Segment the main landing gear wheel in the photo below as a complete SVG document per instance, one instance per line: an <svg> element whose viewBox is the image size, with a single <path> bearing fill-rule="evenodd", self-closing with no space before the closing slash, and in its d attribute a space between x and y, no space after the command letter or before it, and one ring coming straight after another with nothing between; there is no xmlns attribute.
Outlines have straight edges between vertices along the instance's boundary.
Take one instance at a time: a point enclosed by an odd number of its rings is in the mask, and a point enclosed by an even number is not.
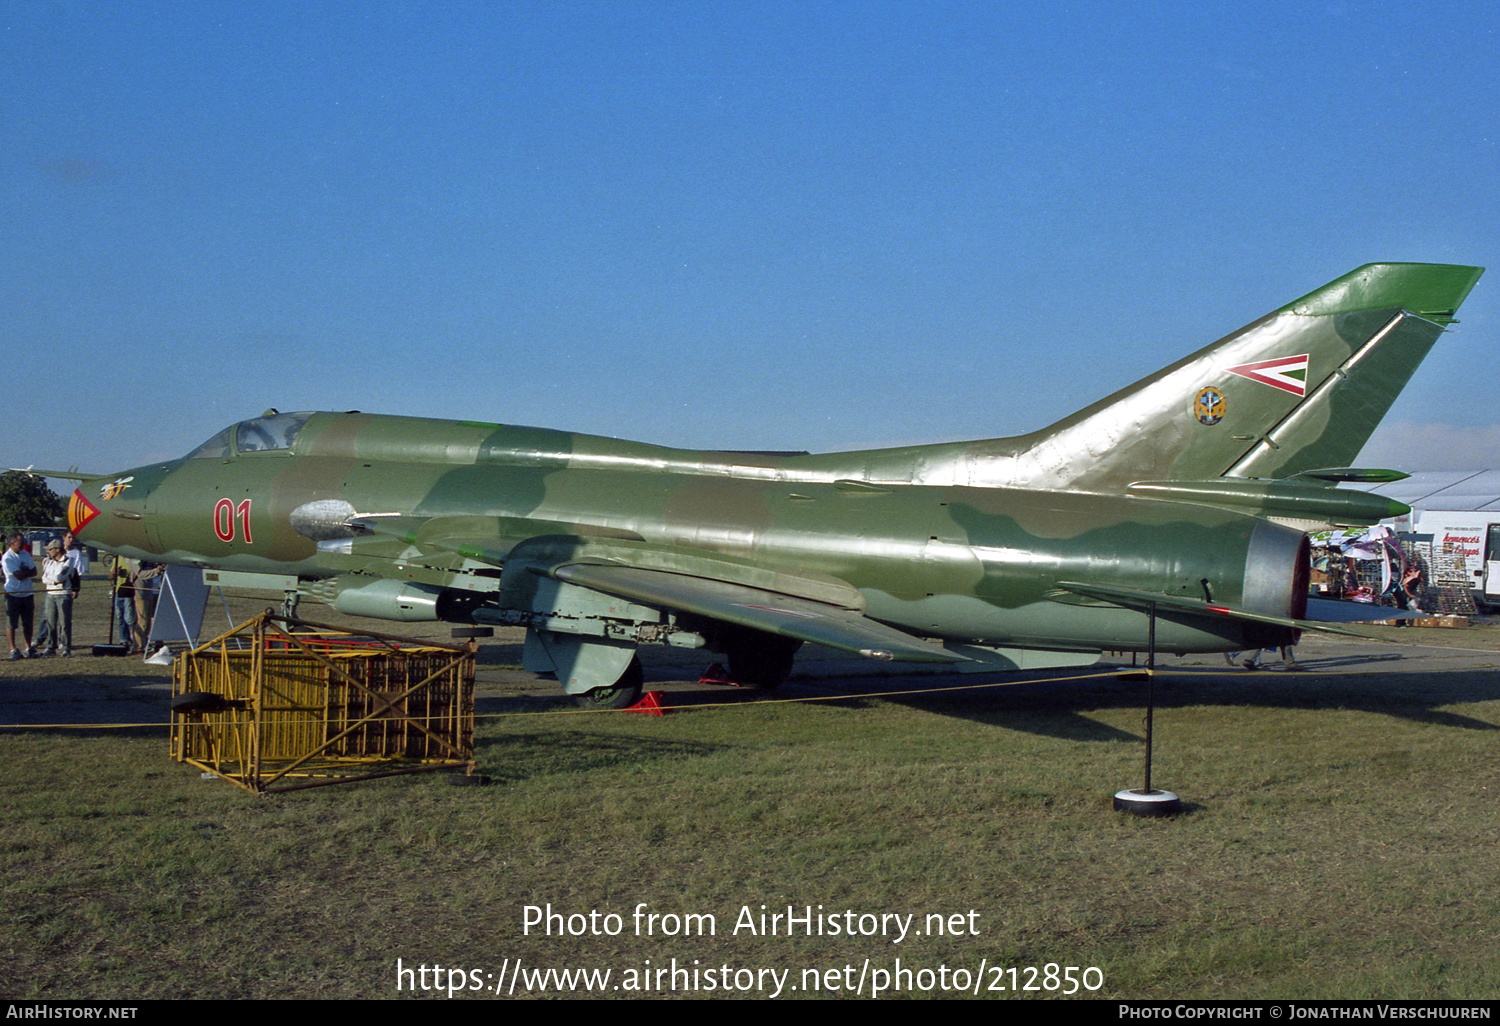
<svg viewBox="0 0 1500 1026"><path fill-rule="evenodd" d="M633 657L623 673L614 685L594 689L575 696L575 701L580 708L589 709L623 709L635 704L640 699L643 686L643 669L638 657Z"/></svg>
<svg viewBox="0 0 1500 1026"><path fill-rule="evenodd" d="M223 696L215 693L201 692L187 692L174 697L171 701L170 706L173 713L188 715L219 713L231 707L229 701Z"/></svg>
<svg viewBox="0 0 1500 1026"><path fill-rule="evenodd" d="M790 676L795 655L803 642L799 640L756 632L738 637L726 649L725 654L730 676L742 686L768 690L778 687Z"/></svg>

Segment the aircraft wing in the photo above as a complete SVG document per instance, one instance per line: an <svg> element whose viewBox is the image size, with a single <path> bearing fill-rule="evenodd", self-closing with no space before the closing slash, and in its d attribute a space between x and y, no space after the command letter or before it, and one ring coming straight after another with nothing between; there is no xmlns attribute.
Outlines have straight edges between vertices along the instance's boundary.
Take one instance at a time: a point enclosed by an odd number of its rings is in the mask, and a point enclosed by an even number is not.
<svg viewBox="0 0 1500 1026"><path fill-rule="evenodd" d="M872 658L920 662L967 662L969 658L865 617L861 613L827 603L772 592L722 580L637 567L603 564L576 563L555 568L551 574L557 579L651 606L671 609L818 644Z"/></svg>
<svg viewBox="0 0 1500 1026"><path fill-rule="evenodd" d="M864 616L864 597L844 580L765 565L748 559L650 543L637 539L564 533L569 525L555 525L560 533L536 536L512 544L518 532L537 524L503 518L447 517L424 520L394 517L362 521L362 526L377 533L397 537L420 548L441 549L503 568L502 590L524 594L523 576L538 575L651 607L695 615L818 644L870 658L920 662L971 662L970 658Z"/></svg>
<svg viewBox="0 0 1500 1026"><path fill-rule="evenodd" d="M1382 620L1412 619L1430 615L1419 611L1404 610L1345 600L1337 600L1308 597L1308 620L1321 624L1334 623L1355 623Z"/></svg>
<svg viewBox="0 0 1500 1026"><path fill-rule="evenodd" d="M81 472L77 470L59 471L28 467L24 468L8 468L8 472L22 473L36 477L65 480L85 481L109 475L104 475Z"/></svg>

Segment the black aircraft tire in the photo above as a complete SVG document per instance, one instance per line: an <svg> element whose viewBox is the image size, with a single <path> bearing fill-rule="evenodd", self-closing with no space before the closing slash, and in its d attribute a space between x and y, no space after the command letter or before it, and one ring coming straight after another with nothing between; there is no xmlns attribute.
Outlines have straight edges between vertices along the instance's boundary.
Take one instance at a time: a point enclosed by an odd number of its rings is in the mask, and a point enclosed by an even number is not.
<svg viewBox="0 0 1500 1026"><path fill-rule="evenodd" d="M730 676L741 686L767 690L776 688L790 676L796 652L801 647L801 641L757 632L739 639L725 652Z"/></svg>
<svg viewBox="0 0 1500 1026"><path fill-rule="evenodd" d="M205 692L186 692L171 699L171 709L173 713L187 714L220 712L229 707L226 699L221 695Z"/></svg>
<svg viewBox="0 0 1500 1026"><path fill-rule="evenodd" d="M633 657L630 663L614 685L594 689L575 696L575 702L580 708L600 710L609 709L623 709L635 704L640 699L643 687L643 669L638 657Z"/></svg>

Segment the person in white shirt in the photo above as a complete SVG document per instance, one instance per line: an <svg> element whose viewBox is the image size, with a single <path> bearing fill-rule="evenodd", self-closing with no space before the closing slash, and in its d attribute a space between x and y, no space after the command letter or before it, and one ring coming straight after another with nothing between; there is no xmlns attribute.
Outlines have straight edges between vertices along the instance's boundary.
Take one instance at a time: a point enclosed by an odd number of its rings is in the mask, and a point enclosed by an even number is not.
<svg viewBox="0 0 1500 1026"><path fill-rule="evenodd" d="M6 637L10 650L9 658L13 660L35 656L32 640L34 613L34 603L32 579L37 573L35 562L25 548L25 535L18 531L10 536L4 556L0 560L0 570L3 570L6 608ZM20 626L26 650L19 649L16 644L16 629Z"/></svg>
<svg viewBox="0 0 1500 1026"><path fill-rule="evenodd" d="M89 557L85 548L77 544L75 537L71 531L63 533L62 541L64 554L76 571L79 581L89 573L90 565ZM74 597L77 597L77 588L75 584Z"/></svg>
<svg viewBox="0 0 1500 1026"><path fill-rule="evenodd" d="M45 591L43 621L38 640L42 646L41 655L50 655L58 651L64 656L71 655L71 617L73 601L77 593L77 574L73 562L68 559L61 542L54 540L48 544L42 570L42 579Z"/></svg>

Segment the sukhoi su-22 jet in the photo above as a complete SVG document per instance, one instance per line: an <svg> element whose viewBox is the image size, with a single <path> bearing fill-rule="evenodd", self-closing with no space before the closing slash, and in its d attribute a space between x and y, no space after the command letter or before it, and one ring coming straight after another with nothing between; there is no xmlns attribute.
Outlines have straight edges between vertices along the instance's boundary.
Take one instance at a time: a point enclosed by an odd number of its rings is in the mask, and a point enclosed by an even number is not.
<svg viewBox="0 0 1500 1026"><path fill-rule="evenodd" d="M641 691L640 643L676 645L721 653L740 683L771 687L785 680L804 641L874 658L1022 669L1085 665L1103 651L1144 651L1152 625L1160 651L1236 650L1288 643L1309 626L1307 529L1377 522L1406 507L1338 484L1399 478L1397 473L1349 465L1482 273L1475 267L1390 262L1363 266L1048 428L1017 437L828 454L693 451L538 428L357 413L272 411L226 428L183 457L102 476L37 472L81 481L69 504L69 526L86 543L133 558L295 579L296 592L352 614L391 620L526 627L525 666L555 673L566 691L596 705L625 705Z"/></svg>

